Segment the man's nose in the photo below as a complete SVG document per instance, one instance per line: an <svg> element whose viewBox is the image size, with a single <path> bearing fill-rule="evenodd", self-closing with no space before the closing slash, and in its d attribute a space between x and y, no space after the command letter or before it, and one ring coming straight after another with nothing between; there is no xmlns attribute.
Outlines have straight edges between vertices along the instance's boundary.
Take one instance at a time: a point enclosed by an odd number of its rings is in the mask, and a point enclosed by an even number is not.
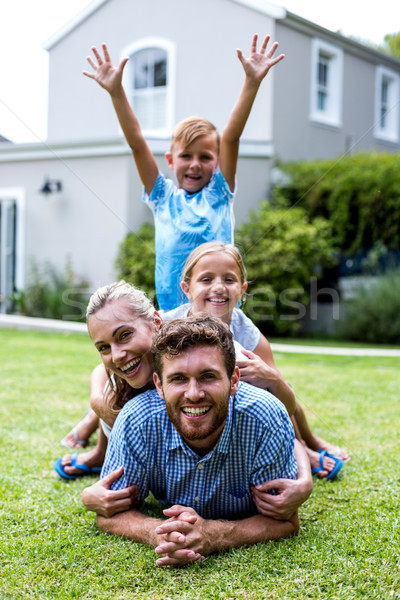
<svg viewBox="0 0 400 600"><path fill-rule="evenodd" d="M185 391L185 398L191 402L195 402L200 400L204 398L204 392L201 387L198 381L194 378L189 380L187 387Z"/></svg>

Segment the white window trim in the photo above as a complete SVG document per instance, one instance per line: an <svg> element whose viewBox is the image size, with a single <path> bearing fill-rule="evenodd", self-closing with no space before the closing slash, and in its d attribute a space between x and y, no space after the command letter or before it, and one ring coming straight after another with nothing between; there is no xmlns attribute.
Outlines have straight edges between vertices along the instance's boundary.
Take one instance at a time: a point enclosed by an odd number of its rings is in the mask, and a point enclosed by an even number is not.
<svg viewBox="0 0 400 600"><path fill-rule="evenodd" d="M398 73L381 65L376 67L375 78L375 119L374 136L379 139L396 143L399 143L399 123L400 101L400 77ZM384 77L390 80L387 117L388 121L387 127L383 128L380 126L381 120L380 110L381 106L381 91L382 81Z"/></svg>
<svg viewBox="0 0 400 600"><path fill-rule="evenodd" d="M342 101L343 79L343 70L344 54L342 49L317 38L313 38L312 42L311 57L310 120L319 123L337 127L342 127ZM328 111L322 111L318 109L317 98L318 87L317 82L316 72L320 51L329 58L329 75L328 100L330 107Z"/></svg>
<svg viewBox="0 0 400 600"><path fill-rule="evenodd" d="M174 122L175 91L176 89L176 44L164 38L150 37L139 40L124 48L121 53L121 59L127 56L131 56L137 51L152 47L156 47L164 50L167 54L167 73L166 114L167 116L165 128L159 129L155 129L143 130L143 134L152 137L159 137L166 138L170 137ZM131 88L128 82L132 80L132 70L129 60L124 70L123 83L125 89Z"/></svg>
<svg viewBox="0 0 400 600"><path fill-rule="evenodd" d="M25 190L22 188L0 188L0 201L6 200L15 201L17 206L17 213L16 246L16 262L15 285L18 290L23 290L25 283Z"/></svg>

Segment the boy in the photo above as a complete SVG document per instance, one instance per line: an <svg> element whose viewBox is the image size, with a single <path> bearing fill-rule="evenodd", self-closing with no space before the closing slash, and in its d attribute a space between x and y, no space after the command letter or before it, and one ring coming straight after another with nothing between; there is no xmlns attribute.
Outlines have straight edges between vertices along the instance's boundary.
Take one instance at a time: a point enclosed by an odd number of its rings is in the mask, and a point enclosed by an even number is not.
<svg viewBox="0 0 400 600"><path fill-rule="evenodd" d="M217 240L227 243L233 243L233 215L231 210L235 188L235 179L240 139L261 82L271 68L284 58L283 54L273 57L279 44L275 42L267 54L266 51L270 36L266 36L258 52L256 33L252 41L250 56L246 59L238 48L237 54L245 72L245 79L243 87L220 139L215 127L208 121L194 117L185 120L177 125L172 139L171 150L166 155L168 165L175 173L177 186L162 175L142 133L139 123L129 104L122 85L122 74L128 58L124 58L117 68L113 66L106 44L102 45L104 60L95 47L91 48L98 64L96 65L90 56L86 58L93 69L93 73L84 71L84 75L97 81L110 95L123 132L132 151L138 172L145 189L144 201L148 202L154 213L156 236L156 259L155 282L158 303L161 310L171 310L181 304L180 277L186 258L193 249L206 241Z"/></svg>

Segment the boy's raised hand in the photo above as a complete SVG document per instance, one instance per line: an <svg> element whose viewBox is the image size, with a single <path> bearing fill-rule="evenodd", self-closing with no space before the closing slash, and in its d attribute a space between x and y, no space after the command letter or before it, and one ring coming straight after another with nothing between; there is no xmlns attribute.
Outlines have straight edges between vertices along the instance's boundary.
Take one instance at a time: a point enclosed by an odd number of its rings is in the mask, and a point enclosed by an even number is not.
<svg viewBox="0 0 400 600"><path fill-rule="evenodd" d="M274 42L268 53L266 53L267 48L270 38L268 34L264 39L259 51L257 51L257 45L258 35L254 33L252 40L250 55L247 59L239 48L237 51L237 55L244 69L246 76L247 77L259 83L260 83L267 74L270 68L282 60L285 56L283 53L274 58L274 54L278 46L278 42Z"/></svg>
<svg viewBox="0 0 400 600"><path fill-rule="evenodd" d="M90 55L87 57L87 61L93 69L94 73L83 71L83 75L95 80L102 87L112 95L115 92L119 90L122 84L122 77L124 68L129 59L127 58L122 59L118 67L115 67L112 63L106 44L102 44L104 60L95 46L91 48L94 55L97 61L97 66Z"/></svg>

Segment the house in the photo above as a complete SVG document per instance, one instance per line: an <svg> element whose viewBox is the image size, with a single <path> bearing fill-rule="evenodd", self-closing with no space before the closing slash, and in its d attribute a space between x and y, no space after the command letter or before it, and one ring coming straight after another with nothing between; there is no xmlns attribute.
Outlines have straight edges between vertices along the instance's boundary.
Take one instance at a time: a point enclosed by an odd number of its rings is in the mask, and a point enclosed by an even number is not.
<svg viewBox="0 0 400 600"><path fill-rule="evenodd" d="M87 278L92 289L114 279L114 263L119 245L128 231L136 231L143 222L152 219L151 213L141 201L142 187L107 93L82 75L91 46L107 41L114 63L127 55L131 56L125 74L125 85L160 168L166 172L165 154L174 123L191 114L202 114L222 129L242 85L243 73L235 51L238 46L248 52L252 33L270 33L272 40L278 40L286 58L269 75L261 88L241 142L235 210L237 224L268 195L275 161L337 157L345 153L373 149L384 152L398 152L400 148L399 100L400 92L400 61L316 25L264 0L180 0L143 2L131 0L93 0L93 2L46 43L50 62L49 85L48 140L35 144L0 144L0 206L1 230L0 311L5 312L11 308L6 298L14 288L23 289L28 276L30 257L41 263L48 261L61 270L69 258L76 273Z"/></svg>

